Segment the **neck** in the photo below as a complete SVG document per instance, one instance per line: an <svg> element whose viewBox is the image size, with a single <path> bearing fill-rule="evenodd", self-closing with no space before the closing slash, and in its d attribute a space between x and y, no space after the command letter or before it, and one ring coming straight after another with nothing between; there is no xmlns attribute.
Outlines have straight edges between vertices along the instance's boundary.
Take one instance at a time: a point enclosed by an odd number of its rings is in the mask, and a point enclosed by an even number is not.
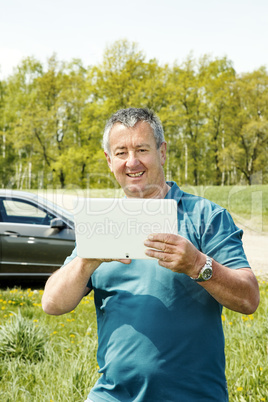
<svg viewBox="0 0 268 402"><path fill-rule="evenodd" d="M164 199L170 188L170 187L165 181L163 185L164 186L151 186L144 191L135 191L135 192L124 189L125 194L127 198L141 198L150 199L148 198L157 199Z"/></svg>

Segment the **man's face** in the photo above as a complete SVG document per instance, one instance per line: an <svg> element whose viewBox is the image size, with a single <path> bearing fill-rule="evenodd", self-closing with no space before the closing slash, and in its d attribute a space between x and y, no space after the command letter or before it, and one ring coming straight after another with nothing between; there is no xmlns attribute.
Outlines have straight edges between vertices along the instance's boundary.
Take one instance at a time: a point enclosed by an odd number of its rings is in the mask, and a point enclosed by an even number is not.
<svg viewBox="0 0 268 402"><path fill-rule="evenodd" d="M166 157L166 142L162 143L159 149L157 149L153 131L148 122L140 121L134 127L129 128L120 123L116 123L111 130L109 139L110 147L110 154L105 153L110 170L114 173L116 179L123 189L127 197L142 198L157 198L161 197L165 183L165 179L163 169Z"/></svg>

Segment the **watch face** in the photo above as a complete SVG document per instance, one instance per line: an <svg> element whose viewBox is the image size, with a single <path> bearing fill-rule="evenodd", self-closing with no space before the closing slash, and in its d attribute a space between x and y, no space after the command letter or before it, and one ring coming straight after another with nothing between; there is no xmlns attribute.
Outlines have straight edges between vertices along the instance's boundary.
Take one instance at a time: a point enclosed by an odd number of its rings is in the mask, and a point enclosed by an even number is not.
<svg viewBox="0 0 268 402"><path fill-rule="evenodd" d="M212 274L212 270L211 268L207 268L203 271L202 275L205 281L206 280L207 280L211 278Z"/></svg>

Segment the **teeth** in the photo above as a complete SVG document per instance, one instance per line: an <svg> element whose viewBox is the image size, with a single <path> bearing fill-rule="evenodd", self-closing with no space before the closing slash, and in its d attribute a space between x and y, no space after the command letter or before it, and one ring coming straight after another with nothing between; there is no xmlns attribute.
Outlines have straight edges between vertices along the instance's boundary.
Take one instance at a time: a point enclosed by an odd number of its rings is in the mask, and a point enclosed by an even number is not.
<svg viewBox="0 0 268 402"><path fill-rule="evenodd" d="M128 173L128 176L133 177L138 177L142 175L143 173L144 172L141 172L137 173Z"/></svg>

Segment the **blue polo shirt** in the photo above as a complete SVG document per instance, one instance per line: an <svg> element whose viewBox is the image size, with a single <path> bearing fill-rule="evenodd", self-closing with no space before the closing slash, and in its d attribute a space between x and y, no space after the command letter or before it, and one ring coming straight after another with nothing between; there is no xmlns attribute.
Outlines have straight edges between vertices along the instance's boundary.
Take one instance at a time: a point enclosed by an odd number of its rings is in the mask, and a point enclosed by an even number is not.
<svg viewBox="0 0 268 402"><path fill-rule="evenodd" d="M89 394L89 398L95 402L107 401L180 402L228 402L228 395L225 374L224 338L221 319L222 306L204 289L185 274L175 273L158 265L157 260L133 260L128 266L118 262L103 263L93 274L89 285L94 291L98 328L98 350L97 355L101 376ZM241 242L242 231L236 227L229 213L223 208L205 199L185 193L173 182L168 182L171 188L166 197L175 199L178 204L178 220L179 234L191 241L199 250L232 269L249 267ZM69 262L76 254L75 250L65 263Z"/></svg>

